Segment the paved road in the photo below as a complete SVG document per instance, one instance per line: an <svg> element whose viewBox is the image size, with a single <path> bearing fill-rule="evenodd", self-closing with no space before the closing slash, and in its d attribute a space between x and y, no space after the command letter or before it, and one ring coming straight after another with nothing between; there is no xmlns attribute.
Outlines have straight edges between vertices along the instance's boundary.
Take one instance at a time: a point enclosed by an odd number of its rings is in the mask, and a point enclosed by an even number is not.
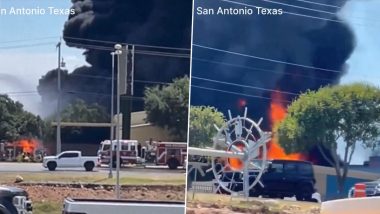
<svg viewBox="0 0 380 214"><path fill-rule="evenodd" d="M134 167L125 167L121 168L121 175L130 175L137 174L146 173L154 175L160 175L165 174L165 176L176 175L185 173L184 169L180 168L176 170L171 170L166 167L160 166L149 166L144 168L142 167ZM45 168L43 167L41 163L24 163L10 162L12 163L6 162L0 162L0 172L39 172L50 172ZM79 172L77 173L85 172L83 168L60 168L62 169L57 168L56 171L59 172L69 171L74 173ZM98 167L94 169L95 172L109 174L109 168L104 166L105 167Z"/></svg>

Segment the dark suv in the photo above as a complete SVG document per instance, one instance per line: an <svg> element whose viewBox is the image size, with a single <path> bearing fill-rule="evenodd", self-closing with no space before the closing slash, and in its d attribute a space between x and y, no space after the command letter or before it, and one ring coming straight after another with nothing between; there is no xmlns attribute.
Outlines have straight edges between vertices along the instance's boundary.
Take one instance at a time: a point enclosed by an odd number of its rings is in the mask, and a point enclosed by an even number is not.
<svg viewBox="0 0 380 214"><path fill-rule="evenodd" d="M273 160L269 165L267 171L261 178L261 182L263 183L264 187L257 185L251 190L250 195L255 196L260 196L258 195L266 196L272 198L278 198L291 197L296 196L297 200L301 200L312 201L312 194L316 192L314 186L316 182L314 176L312 165L310 162L301 161L283 160Z"/></svg>
<svg viewBox="0 0 380 214"><path fill-rule="evenodd" d="M316 192L314 186L316 182L314 176L312 165L310 162L303 161L283 160L274 160L269 163L267 170L260 179L264 187L259 184L257 184L251 189L249 193L251 197L256 197L260 196L272 198L280 198L296 196L297 200L314 201L312 198L312 194ZM222 179L223 182L229 182L233 179L232 185L227 186L234 191L242 191L242 176L232 172L230 176L227 172ZM255 178L254 173L250 173L250 178L253 182ZM226 194L227 192L220 188L220 193ZM232 179L232 173L234 177Z"/></svg>

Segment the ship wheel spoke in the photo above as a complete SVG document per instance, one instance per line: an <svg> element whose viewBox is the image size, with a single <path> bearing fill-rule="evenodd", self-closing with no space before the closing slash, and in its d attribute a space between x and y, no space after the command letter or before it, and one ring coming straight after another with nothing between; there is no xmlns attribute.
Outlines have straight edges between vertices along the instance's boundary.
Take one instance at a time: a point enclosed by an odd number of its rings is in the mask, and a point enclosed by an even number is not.
<svg viewBox="0 0 380 214"><path fill-rule="evenodd" d="M236 122L235 123L234 131L236 139L241 139L241 137L243 133L242 122L239 116L238 117L238 118Z"/></svg>
<svg viewBox="0 0 380 214"><path fill-rule="evenodd" d="M247 194L248 192L247 188L251 188L255 185L263 185L260 179L265 170L266 150L266 143L270 141L271 134L263 131L259 127L263 119L260 119L258 123L247 117L247 109L245 109L244 116L238 116L233 118L231 112L228 111L228 120L221 128L217 128L218 133L213 140L214 144L214 149L240 153L245 154L240 158L235 157L223 158L215 158L213 163L212 170L220 188L224 189L231 193L238 193L233 189L233 185L242 183L244 187L243 192ZM242 166L249 170L244 174ZM238 160L241 163L237 163Z"/></svg>
<svg viewBox="0 0 380 214"><path fill-rule="evenodd" d="M233 172L229 183L229 187L232 187L232 185L235 180L234 181L235 176L235 172Z"/></svg>
<svg viewBox="0 0 380 214"><path fill-rule="evenodd" d="M258 171L262 170L262 167L252 162L250 162L250 166L252 166L254 168L253 171Z"/></svg>

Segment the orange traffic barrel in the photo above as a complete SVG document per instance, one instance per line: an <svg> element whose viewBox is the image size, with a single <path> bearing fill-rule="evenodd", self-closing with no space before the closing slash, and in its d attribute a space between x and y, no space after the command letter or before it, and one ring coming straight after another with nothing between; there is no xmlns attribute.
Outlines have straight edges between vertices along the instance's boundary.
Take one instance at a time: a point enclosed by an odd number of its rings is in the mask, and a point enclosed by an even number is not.
<svg viewBox="0 0 380 214"><path fill-rule="evenodd" d="M354 197L366 197L366 185L363 183L357 183L356 185L355 183L354 190Z"/></svg>

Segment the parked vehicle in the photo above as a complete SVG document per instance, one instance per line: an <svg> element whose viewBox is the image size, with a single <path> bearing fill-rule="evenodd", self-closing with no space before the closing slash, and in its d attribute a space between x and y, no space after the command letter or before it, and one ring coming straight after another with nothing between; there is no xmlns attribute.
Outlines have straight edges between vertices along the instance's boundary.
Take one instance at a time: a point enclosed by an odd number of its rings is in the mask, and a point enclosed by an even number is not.
<svg viewBox="0 0 380 214"><path fill-rule="evenodd" d="M141 163L142 161L141 157L138 156L139 152L138 151L139 144L137 140L120 140L120 165L127 164L134 164ZM106 140L101 142L99 152L98 151L100 158L100 164L104 164L108 165L110 162L110 157L112 157L113 166L115 167L116 166L116 162L117 140L113 140L112 143L112 156L111 153L111 142L110 140Z"/></svg>
<svg viewBox="0 0 380 214"><path fill-rule="evenodd" d="M310 162L301 161L281 160L274 160L269 166L267 172L263 174L262 178L262 182L264 187L257 185L252 192L253 195L263 195L268 196L272 198L277 197L279 198L296 196L297 200L301 200L312 201L312 194L316 191L314 187L316 180L315 181L312 165Z"/></svg>
<svg viewBox="0 0 380 214"><path fill-rule="evenodd" d="M92 171L95 166L96 166L98 159L98 157L94 156L82 156L82 155L81 151L66 151L61 153L56 156L47 156L43 158L43 167L47 168L51 171L53 171L57 168L67 168L84 167L86 171Z"/></svg>
<svg viewBox="0 0 380 214"><path fill-rule="evenodd" d="M20 188L5 186L0 186L0 213L3 214L32 214L32 210L33 210L31 201L28 197L28 193L24 190Z"/></svg>
<svg viewBox="0 0 380 214"><path fill-rule="evenodd" d="M263 196L264 197L275 198L296 197L297 200L308 201L318 201L312 196L316 191L314 187L316 182L311 162L290 160L274 160L269 163L265 173L261 177L262 186L258 184L250 190L250 196L253 197ZM243 188L243 181L242 174L238 173L229 172L222 175L222 182L229 184L229 188L235 191L241 191ZM255 177L255 173L253 171L250 175L250 179L253 181ZM228 192L220 188L218 193L227 194Z"/></svg>
<svg viewBox="0 0 380 214"><path fill-rule="evenodd" d="M184 166L185 160L187 156L187 143L185 142L157 142L157 146L156 153L155 158L156 156L156 165L168 165L169 169L177 169L179 165L180 166Z"/></svg>
<svg viewBox="0 0 380 214"><path fill-rule="evenodd" d="M77 213L84 214L101 213L124 214L133 214L137 213L142 214L160 213L171 214L183 214L185 211L185 206L184 202L171 202L151 201L147 201L115 200L93 199L79 199L65 198L64 203L62 214L68 214Z"/></svg>
<svg viewBox="0 0 380 214"><path fill-rule="evenodd" d="M368 182L361 182L359 183L365 184L365 189L366 197L369 197L380 196L380 179L377 180ZM354 197L354 193L355 189L353 186L349 191L348 198Z"/></svg>

